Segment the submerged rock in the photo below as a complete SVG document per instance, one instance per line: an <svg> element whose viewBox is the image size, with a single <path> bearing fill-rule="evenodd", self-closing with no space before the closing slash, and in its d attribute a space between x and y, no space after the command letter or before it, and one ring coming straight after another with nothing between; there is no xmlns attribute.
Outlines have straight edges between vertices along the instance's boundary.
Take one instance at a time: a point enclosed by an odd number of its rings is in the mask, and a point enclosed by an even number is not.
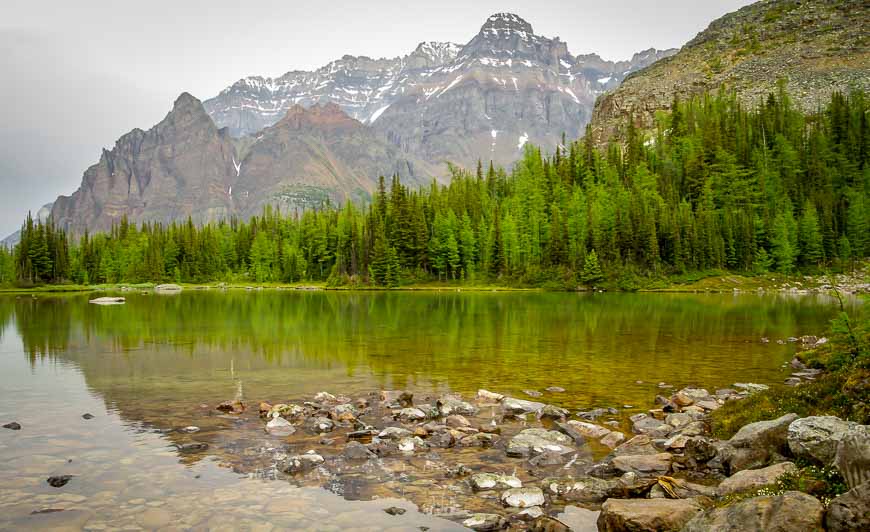
<svg viewBox="0 0 870 532"><path fill-rule="evenodd" d="M3 427L4 428L11 430L21 430L22 426L17 422L9 422L11 423L4 424Z"/></svg>
<svg viewBox="0 0 870 532"><path fill-rule="evenodd" d="M508 456L521 457L528 457L537 455L547 451L562 453L567 453L573 450L570 446L572 440L567 436L561 433L540 428L532 428L523 430L509 441L506 451Z"/></svg>
<svg viewBox="0 0 870 532"><path fill-rule="evenodd" d="M505 414L514 416L532 413L536 413L544 408L546 405L543 403L507 397L505 397L501 402L503 410Z"/></svg>
<svg viewBox="0 0 870 532"><path fill-rule="evenodd" d="M71 475L60 475L56 476L52 476L47 479L47 483L51 486L55 488L59 488L64 486L74 477Z"/></svg>
<svg viewBox="0 0 870 532"><path fill-rule="evenodd" d="M352 460L368 460L376 458L376 455L365 446L357 441L349 441L342 451L342 455L345 459Z"/></svg>
<svg viewBox="0 0 870 532"><path fill-rule="evenodd" d="M516 508L525 508L544 505L546 501L543 493L541 489L536 487L526 487L524 488L512 488L505 491L501 494L500 499L505 506Z"/></svg>
<svg viewBox="0 0 870 532"><path fill-rule="evenodd" d="M192 443L188 443L177 446L178 451L185 454L190 453L195 453L204 451L209 448L208 444L203 442L194 442Z"/></svg>
<svg viewBox="0 0 870 532"><path fill-rule="evenodd" d="M266 424L265 429L266 432L274 436L288 436L295 433L296 429L292 424L282 417L274 417Z"/></svg>
<svg viewBox="0 0 870 532"><path fill-rule="evenodd" d="M385 440L399 440L403 438L409 437L414 434L410 431L401 427L387 427L378 433L378 438Z"/></svg>
<svg viewBox="0 0 870 532"><path fill-rule="evenodd" d="M315 468L324 462L324 459L321 455L311 452L305 454L290 456L279 463L279 469L286 474L295 474L304 472Z"/></svg>
<svg viewBox="0 0 870 532"><path fill-rule="evenodd" d="M500 402L504 399L504 395L493 392L483 389L479 389L477 393L477 400L481 402L494 404Z"/></svg>
<svg viewBox="0 0 870 532"><path fill-rule="evenodd" d="M409 407L399 410L396 414L397 418L407 422L420 421L424 420L428 417L425 412L418 408Z"/></svg>
<svg viewBox="0 0 870 532"><path fill-rule="evenodd" d="M545 479L542 483L544 490L553 497L567 502L584 502L593 503L605 501L617 486L617 481L607 480L589 476L583 477L557 477Z"/></svg>
<svg viewBox="0 0 870 532"><path fill-rule="evenodd" d="M437 402L437 407L441 416L448 416L453 414L468 415L472 415L476 414L478 410L475 406L456 397L448 395L440 398Z"/></svg>
<svg viewBox="0 0 870 532"><path fill-rule="evenodd" d="M398 404L403 407L409 407L413 405L413 393L402 390L382 390L379 395L380 401L387 404Z"/></svg>
<svg viewBox="0 0 870 532"><path fill-rule="evenodd" d="M516 477L512 475L506 475L494 473L479 473L471 476L469 483L474 491L484 491L497 489L522 488L522 482Z"/></svg>
<svg viewBox="0 0 870 532"><path fill-rule="evenodd" d="M508 522L505 518L497 514L475 513L463 521L462 525L473 530L480 532L498 531L507 528Z"/></svg>
<svg viewBox="0 0 870 532"><path fill-rule="evenodd" d="M403 508L394 506L393 507L389 507L385 509L384 508L384 512L390 515L395 516L401 515L405 514L407 510Z"/></svg>

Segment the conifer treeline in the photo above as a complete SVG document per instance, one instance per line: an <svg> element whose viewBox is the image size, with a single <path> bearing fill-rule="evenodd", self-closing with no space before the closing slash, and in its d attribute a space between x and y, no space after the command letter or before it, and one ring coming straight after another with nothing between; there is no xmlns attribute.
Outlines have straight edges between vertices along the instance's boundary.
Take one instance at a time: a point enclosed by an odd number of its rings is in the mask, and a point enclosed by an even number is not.
<svg viewBox="0 0 870 532"><path fill-rule="evenodd" d="M622 280L715 268L759 272L771 270L786 272L823 263L839 265L870 253L870 184L868 103L864 93L834 94L823 110L806 116L794 108L782 88L752 111L743 108L734 94L722 92L673 103L671 112L658 115L653 135L643 135L629 124L625 146L596 151L588 135L546 157L530 145L511 173L478 164L476 173L454 169L450 184L409 191L395 176L388 185L383 181L368 207L349 203L284 217L270 209L247 222L231 221L197 227L191 223L131 225L124 219L107 234L85 235L69 249L63 232L50 223L24 222L21 242L12 253L0 250L0 281L58 282L66 279L79 283L218 280L359 282L387 286L430 279L497 280L513 283L594 283L605 277Z"/></svg>

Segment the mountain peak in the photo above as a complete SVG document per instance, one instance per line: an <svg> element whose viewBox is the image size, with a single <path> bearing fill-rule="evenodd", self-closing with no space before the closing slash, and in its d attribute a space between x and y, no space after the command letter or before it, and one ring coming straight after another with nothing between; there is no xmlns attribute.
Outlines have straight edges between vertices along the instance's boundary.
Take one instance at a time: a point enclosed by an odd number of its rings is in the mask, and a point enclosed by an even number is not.
<svg viewBox="0 0 870 532"><path fill-rule="evenodd" d="M173 105L173 111L200 106L202 105L200 101L189 93L183 91L175 101Z"/></svg>
<svg viewBox="0 0 870 532"><path fill-rule="evenodd" d="M530 23L517 15L512 13L497 13L490 16L481 28L480 33L496 36L506 35L512 33L517 33L533 35L533 29Z"/></svg>
<svg viewBox="0 0 870 532"><path fill-rule="evenodd" d="M337 103L329 102L322 105L316 105L306 108L298 104L291 107L286 114L277 124L294 129L303 129L311 127L338 126L349 127L361 124L346 114Z"/></svg>

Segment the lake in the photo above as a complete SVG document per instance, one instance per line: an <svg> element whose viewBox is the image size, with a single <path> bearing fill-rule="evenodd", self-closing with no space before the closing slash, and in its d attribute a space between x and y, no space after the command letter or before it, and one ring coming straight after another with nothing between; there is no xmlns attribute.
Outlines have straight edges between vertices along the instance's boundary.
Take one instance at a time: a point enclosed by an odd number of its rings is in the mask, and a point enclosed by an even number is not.
<svg viewBox="0 0 870 532"><path fill-rule="evenodd" d="M790 374L785 365L794 354L795 344L776 342L792 336L823 333L837 309L833 300L824 296L729 294L595 294L518 292L360 292L208 290L166 295L125 291L126 305L88 305L89 294L0 296L0 424L18 421L22 431L0 430L0 528L70 527L97 530L115 527L271 530L277 528L322 530L453 529L458 525L442 517L464 510L492 510L494 501L473 497L461 481L451 482L447 464L463 463L474 469L517 470L522 462L504 458L502 451L449 450L384 460L375 471L336 465L290 480L273 468L275 453L315 449L328 457L336 445L315 434L288 440L266 434L256 411L258 402L301 403L321 391L358 398L397 388L414 392L415 402L433 402L444 393L457 392L470 400L480 388L527 399L526 389L543 393L538 400L575 411L599 407L618 409L611 421L627 431L626 417L653 407L655 395L669 393L665 386L697 385L712 390L741 382L780 384ZM236 398L250 406L238 417L215 411L216 404ZM62 489L47 485L49 475L74 475ZM184 453L179 447L190 442L208 443L207 451ZM383 512L390 505L408 510L401 516ZM200 428L195 434L178 430L190 425Z"/></svg>

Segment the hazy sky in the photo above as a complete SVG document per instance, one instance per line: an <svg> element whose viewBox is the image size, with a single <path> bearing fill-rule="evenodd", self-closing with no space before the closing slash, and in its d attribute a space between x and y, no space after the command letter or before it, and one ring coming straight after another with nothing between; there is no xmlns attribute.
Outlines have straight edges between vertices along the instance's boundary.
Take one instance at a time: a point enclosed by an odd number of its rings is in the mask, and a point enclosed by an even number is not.
<svg viewBox="0 0 870 532"><path fill-rule="evenodd" d="M18 227L26 212L78 188L83 171L99 159L100 150L134 127L147 129L164 117L178 93L186 90L204 101L241 77L253 74L277 76L291 69L314 69L345 54L390 57L407 54L422 40L450 41L463 44L473 37L490 13L511 11L528 20L539 35L562 37L572 54L596 52L606 59L626 59L641 49L679 47L703 29L714 19L751 2L744 0L539 0L535 1L441 0L422 2L375 0L349 2L280 0L191 2L182 0L151 0L135 3L104 0L0 0L0 205L0 239Z"/></svg>

